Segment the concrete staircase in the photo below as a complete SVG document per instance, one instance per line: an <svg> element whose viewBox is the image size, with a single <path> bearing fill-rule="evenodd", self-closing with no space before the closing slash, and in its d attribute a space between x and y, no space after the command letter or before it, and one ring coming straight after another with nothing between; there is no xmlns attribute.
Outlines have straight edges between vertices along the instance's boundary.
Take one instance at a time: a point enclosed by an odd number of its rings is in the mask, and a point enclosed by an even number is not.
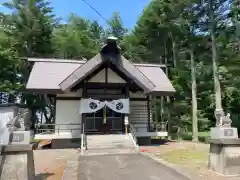
<svg viewBox="0 0 240 180"><path fill-rule="evenodd" d="M120 154L133 153L137 153L138 151L138 146L136 146L131 136L131 134L126 135L118 134L113 134L109 135L88 135L87 138L87 150L85 150L84 155L95 155L114 154Z"/></svg>

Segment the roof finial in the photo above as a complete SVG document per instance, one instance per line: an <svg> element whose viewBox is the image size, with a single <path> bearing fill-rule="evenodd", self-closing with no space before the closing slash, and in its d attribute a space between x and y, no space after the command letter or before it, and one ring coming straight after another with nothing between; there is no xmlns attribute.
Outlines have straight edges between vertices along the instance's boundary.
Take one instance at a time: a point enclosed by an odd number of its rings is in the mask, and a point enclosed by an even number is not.
<svg viewBox="0 0 240 180"><path fill-rule="evenodd" d="M118 38L113 36L111 36L107 37L107 39L105 45L102 46L104 47L102 47L100 52L103 53L109 53L107 54L111 53L118 54L120 53L120 47L117 46L117 42Z"/></svg>
<svg viewBox="0 0 240 180"><path fill-rule="evenodd" d="M117 42L118 38L114 36L109 36L107 39L106 44L107 44L111 43L112 45L112 43L117 45Z"/></svg>
<svg viewBox="0 0 240 180"><path fill-rule="evenodd" d="M114 36L110 36L106 39L109 41L117 41L118 39L118 38Z"/></svg>

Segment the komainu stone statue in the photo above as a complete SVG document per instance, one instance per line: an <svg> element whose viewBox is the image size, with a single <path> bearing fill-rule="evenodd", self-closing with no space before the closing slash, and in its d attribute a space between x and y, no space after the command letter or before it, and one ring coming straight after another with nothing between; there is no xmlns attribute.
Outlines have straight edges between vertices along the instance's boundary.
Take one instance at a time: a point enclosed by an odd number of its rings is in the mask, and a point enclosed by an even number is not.
<svg viewBox="0 0 240 180"><path fill-rule="evenodd" d="M21 130L19 131L24 131L25 129L24 117L26 116L27 112L21 112L21 111L17 114L18 115L10 119L6 125L9 130L9 132L17 131Z"/></svg>
<svg viewBox="0 0 240 180"><path fill-rule="evenodd" d="M219 127L231 127L232 120L231 120L229 112L226 116L223 111L224 110L216 110L215 114L216 120L216 126Z"/></svg>
<svg viewBox="0 0 240 180"><path fill-rule="evenodd" d="M228 112L227 115L223 117L222 122L222 126L227 127L231 127L232 119L231 121L230 115Z"/></svg>
<svg viewBox="0 0 240 180"><path fill-rule="evenodd" d="M234 139L238 138L238 133L237 128L233 127L231 127L232 121L230 117L230 114L225 115L222 109L218 109L215 111L216 123L216 127L211 128L211 133L210 131L211 139Z"/></svg>

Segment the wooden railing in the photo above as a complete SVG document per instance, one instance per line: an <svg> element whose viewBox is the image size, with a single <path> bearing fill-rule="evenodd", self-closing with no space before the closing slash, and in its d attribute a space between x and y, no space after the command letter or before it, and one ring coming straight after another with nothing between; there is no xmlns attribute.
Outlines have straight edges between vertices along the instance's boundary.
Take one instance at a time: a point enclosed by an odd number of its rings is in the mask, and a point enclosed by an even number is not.
<svg viewBox="0 0 240 180"><path fill-rule="evenodd" d="M136 132L142 131L140 130L142 129L146 129L147 127L148 132L166 132L167 130L167 122L152 122L148 123L144 122L140 122L138 123L132 123L131 125L135 128Z"/></svg>

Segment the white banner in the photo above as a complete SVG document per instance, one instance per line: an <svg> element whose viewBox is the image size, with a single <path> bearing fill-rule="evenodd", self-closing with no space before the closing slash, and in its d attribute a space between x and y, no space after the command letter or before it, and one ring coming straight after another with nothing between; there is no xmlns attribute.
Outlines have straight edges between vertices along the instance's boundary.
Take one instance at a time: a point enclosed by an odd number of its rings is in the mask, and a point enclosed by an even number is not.
<svg viewBox="0 0 240 180"><path fill-rule="evenodd" d="M129 99L120 99L111 101L107 101L101 102L101 101L89 98L90 99L81 99L80 104L80 114L85 113L92 113L97 111L101 109L105 106L109 107L111 109L116 112L126 114L130 113L129 112Z"/></svg>
<svg viewBox="0 0 240 180"><path fill-rule="evenodd" d="M114 111L119 113L128 114L129 112L129 99L120 99L116 100L110 101L106 103L107 106Z"/></svg>
<svg viewBox="0 0 240 180"><path fill-rule="evenodd" d="M91 98L89 99L81 99L80 104L80 114L85 113L92 113L97 111L101 109L105 106L105 102L100 102L102 101L91 99Z"/></svg>

